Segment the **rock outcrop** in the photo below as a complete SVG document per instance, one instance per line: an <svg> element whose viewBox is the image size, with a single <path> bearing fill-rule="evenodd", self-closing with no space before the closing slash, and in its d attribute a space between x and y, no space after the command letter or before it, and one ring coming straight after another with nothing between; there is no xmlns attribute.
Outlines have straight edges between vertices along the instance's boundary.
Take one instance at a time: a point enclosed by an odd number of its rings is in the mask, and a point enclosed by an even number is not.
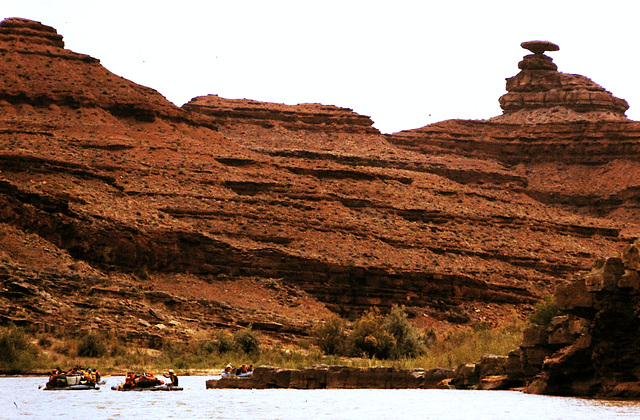
<svg viewBox="0 0 640 420"><path fill-rule="evenodd" d="M526 330L522 347L523 371L529 378L526 392L557 395L640 398L640 321L638 317L640 309L640 280L638 260L640 241L625 249L620 257L599 258L590 272L577 275L572 281L558 285L555 296L558 306L566 314L554 318L549 327L535 326Z"/></svg>
<svg viewBox="0 0 640 420"><path fill-rule="evenodd" d="M252 375L243 377L223 377L219 379L211 379L206 382L206 389L224 388L243 389L262 389L279 388L302 389L357 389L361 388L374 389L430 389L437 388L448 389L448 380L453 378L454 370L444 369L434 369L430 370L418 369L405 370L387 367L357 368L342 366L332 366L323 365L300 369L285 369L266 366L257 367Z"/></svg>
<svg viewBox="0 0 640 420"><path fill-rule="evenodd" d="M460 389L505 390L521 386L523 377L514 373L522 369L512 369L513 360L505 356L485 355L479 361L460 365L457 369L438 368L425 370L420 368L410 369L400 369L389 367L358 368L345 366L322 365L299 369L286 369L267 366L258 366L251 375L224 377L206 380L206 388L259 389L281 388L298 389L356 389L360 388L375 389Z"/></svg>
<svg viewBox="0 0 640 420"><path fill-rule="evenodd" d="M530 41L521 44L523 48L530 50L533 54L525 56L518 66L522 71L515 76L507 79L506 89L508 93L499 98L499 102L504 112L503 116L494 118L493 121L502 123L529 121L540 123L578 121L627 121L625 113L629 106L625 100L614 97L611 93L584 76L560 73L550 57L544 54L545 51L559 51L558 45L545 41Z"/></svg>
<svg viewBox="0 0 640 420"><path fill-rule="evenodd" d="M215 94L194 98L182 107L187 110L207 115L221 127L231 129L238 124L238 120L242 121L249 125L257 125L270 130L279 124L288 129L306 131L323 131L333 133L343 132L380 134L378 130L372 127L373 123L370 118L356 113L351 109L319 104L311 104L289 105L274 103L269 103L243 99L224 99Z"/></svg>

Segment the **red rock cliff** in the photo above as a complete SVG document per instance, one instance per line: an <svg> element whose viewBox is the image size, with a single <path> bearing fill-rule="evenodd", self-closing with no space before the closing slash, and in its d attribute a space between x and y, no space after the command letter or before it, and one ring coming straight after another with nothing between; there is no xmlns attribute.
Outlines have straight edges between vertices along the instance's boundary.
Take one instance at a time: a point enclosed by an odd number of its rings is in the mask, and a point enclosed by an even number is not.
<svg viewBox="0 0 640 420"><path fill-rule="evenodd" d="M111 74L95 59L63 49L62 39L52 28L24 19L9 19L0 24L0 71L0 266L0 319L47 328L116 328L124 334L157 345L168 337L188 335L199 329L236 328L249 323L266 332L307 334L310 323L327 315L327 308L349 314L377 305L403 304L423 323L483 321L498 323L501 314L524 310L571 273L619 247L632 227L598 215L586 216L559 208L545 194L550 181L537 178L528 166L498 158L480 127L505 127L498 123L447 122L414 132L385 137L372 127L370 119L347 109L322 105L289 106L209 97L196 98L181 110L156 92ZM565 197L579 196L578 183L567 183ZM529 142L499 137L498 144ZM512 123L509 130L527 130L526 125ZM571 125L562 127L572 136Z"/></svg>

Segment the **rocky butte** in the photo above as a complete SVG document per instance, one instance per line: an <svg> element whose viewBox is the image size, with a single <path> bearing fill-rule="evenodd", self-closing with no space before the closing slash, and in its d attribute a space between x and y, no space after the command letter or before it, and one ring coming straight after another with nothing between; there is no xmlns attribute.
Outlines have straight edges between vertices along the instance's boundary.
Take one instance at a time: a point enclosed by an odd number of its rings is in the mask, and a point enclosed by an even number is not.
<svg viewBox="0 0 640 420"><path fill-rule="evenodd" d="M598 258L613 255L638 236L638 179L640 124L624 117L627 104L583 76L560 73L546 54L553 44L527 43L531 53L520 64L520 73L507 81L507 93L500 99L504 114L486 121L446 121L386 136L374 128L371 119L346 108L317 104L285 105L201 95L179 108L155 91L114 75L92 57L65 49L63 39L53 27L14 17L0 22L0 243L0 320L39 330L78 333L88 329L110 332L147 347L160 347L169 339L183 339L222 328L234 330L251 323L266 341L288 345L309 334L310 327L333 313L352 315L374 306L404 305L418 327L437 328L483 321L496 326L515 313L524 318L534 303Z"/></svg>

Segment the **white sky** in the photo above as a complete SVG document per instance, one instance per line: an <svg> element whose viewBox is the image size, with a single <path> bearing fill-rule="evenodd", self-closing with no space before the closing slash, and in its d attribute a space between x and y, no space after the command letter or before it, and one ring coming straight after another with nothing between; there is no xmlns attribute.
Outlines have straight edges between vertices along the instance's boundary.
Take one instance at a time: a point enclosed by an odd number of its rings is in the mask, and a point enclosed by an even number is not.
<svg viewBox="0 0 640 420"><path fill-rule="evenodd" d="M156 90L179 107L193 97L209 94L291 104L310 102L347 107L372 118L377 128L384 132L394 132L452 118L483 119L502 114L497 100L505 91L505 79L518 73L517 63L529 52L519 46L522 41L541 39L558 43L561 51L548 53L562 72L582 74L631 104L626 116L640 121L640 23L640 1L634 0L440 0L436 1L374 0L223 0L0 0L0 18L21 17L36 20L53 27L64 37L66 48L98 58L107 69L121 76Z"/></svg>

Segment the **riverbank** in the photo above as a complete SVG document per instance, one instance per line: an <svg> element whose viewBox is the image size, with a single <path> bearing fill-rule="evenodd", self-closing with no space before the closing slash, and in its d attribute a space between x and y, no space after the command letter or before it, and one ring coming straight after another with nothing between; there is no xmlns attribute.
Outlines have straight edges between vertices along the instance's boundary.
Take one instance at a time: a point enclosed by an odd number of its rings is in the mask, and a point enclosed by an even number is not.
<svg viewBox="0 0 640 420"><path fill-rule="evenodd" d="M470 327L453 329L436 337L429 345L425 353L417 357L407 357L394 360L362 357L350 357L324 354L311 339L276 347L268 344L261 344L257 351L247 352L236 349L230 349L224 335L205 338L197 337L185 342L165 346L160 349L141 348L113 337L102 337L98 340L88 340L84 338L62 337L39 333L32 335L16 327L0 327L0 334L18 350L13 355L14 364L0 364L0 373L9 374L16 373L38 375L45 375L57 366L64 369L74 366L84 366L96 368L104 375L123 375L129 371L144 371L159 372L172 369L192 375L219 374L221 369L230 363L234 366L248 364L294 369L303 368L319 365L333 365L366 368L378 366L406 369L420 368L429 369L441 367L452 369L471 360L477 360L485 353L506 355L512 349L518 346L522 338L522 331L526 324L514 317L514 322L503 327L491 328L483 323ZM93 351L98 348L99 357L84 357L80 354L92 353L86 349Z"/></svg>

